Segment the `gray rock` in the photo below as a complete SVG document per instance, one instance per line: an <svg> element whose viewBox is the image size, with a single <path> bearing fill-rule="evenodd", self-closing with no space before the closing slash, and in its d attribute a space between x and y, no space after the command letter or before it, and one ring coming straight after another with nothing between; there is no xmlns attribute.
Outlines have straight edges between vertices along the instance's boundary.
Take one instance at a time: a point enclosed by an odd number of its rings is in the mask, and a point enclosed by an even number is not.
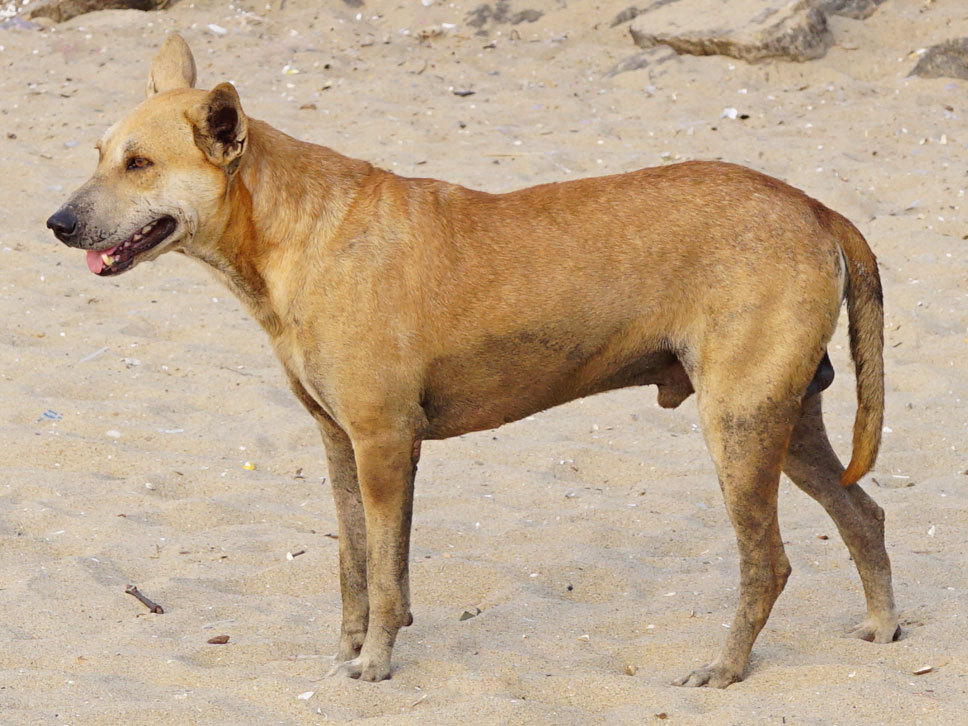
<svg viewBox="0 0 968 726"><path fill-rule="evenodd" d="M631 6L620 12L615 16L611 22L610 27L614 27L632 20L641 14L673 2L677 2L679 0L654 0L646 6L641 8L635 6Z"/></svg>
<svg viewBox="0 0 968 726"><path fill-rule="evenodd" d="M885 0L819 0L819 5L824 12L829 15L838 15L848 17L855 19L865 19L872 15L877 8Z"/></svg>
<svg viewBox="0 0 968 726"><path fill-rule="evenodd" d="M813 0L690 0L670 3L640 13L631 24L630 31L635 43L644 48L666 44L681 54L707 55L720 54L748 61L776 58L803 61L823 56L831 43L825 15Z"/></svg>
<svg viewBox="0 0 968 726"><path fill-rule="evenodd" d="M479 5L467 13L466 24L478 29L477 34L485 34L489 31L486 26L491 25L504 24L517 25L524 22L534 23L544 15L543 11L528 8L515 12L511 7L509 0L498 0L493 5L486 3Z"/></svg>
<svg viewBox="0 0 968 726"><path fill-rule="evenodd" d="M911 75L927 78L949 77L968 80L968 38L950 39L928 49L912 70Z"/></svg>
<svg viewBox="0 0 968 726"><path fill-rule="evenodd" d="M612 68L605 76L610 78L622 73L649 68L654 68L676 58L677 54L670 48L662 46L641 51L623 59Z"/></svg>
<svg viewBox="0 0 968 726"><path fill-rule="evenodd" d="M630 6L616 15L610 23L610 28L632 20L640 14L640 10L634 6Z"/></svg>
<svg viewBox="0 0 968 726"><path fill-rule="evenodd" d="M31 19L44 17L49 18L55 22L63 22L79 15L98 10L119 9L133 9L145 11L161 9L169 5L171 0L36 0L20 12Z"/></svg>

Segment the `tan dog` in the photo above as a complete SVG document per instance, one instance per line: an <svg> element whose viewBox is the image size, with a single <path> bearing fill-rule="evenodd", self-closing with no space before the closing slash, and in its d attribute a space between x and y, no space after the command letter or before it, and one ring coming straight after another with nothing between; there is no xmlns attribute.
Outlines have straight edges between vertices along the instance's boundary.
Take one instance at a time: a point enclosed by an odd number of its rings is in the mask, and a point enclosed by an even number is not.
<svg viewBox="0 0 968 726"><path fill-rule="evenodd" d="M300 142L244 114L235 88L223 83L210 92L194 90L195 64L182 38L170 35L151 68L147 100L103 135L97 172L47 222L60 240L87 253L90 270L102 276L114 275L172 249L206 262L243 301L268 334L296 395L317 421L324 440L338 515L343 616L335 673L376 681L389 677L392 647L399 628L411 623L408 560L414 477L422 441L491 428L582 396L624 386L656 384L660 406L674 407L696 391L702 427L738 539L742 574L738 609L721 656L676 683L723 687L741 678L748 654L790 572L776 518L780 470L824 506L840 530L860 573L867 599L867 618L851 635L887 643L899 633L880 509L855 483L873 464L879 444L883 407L881 288L874 256L854 225L801 192L755 171L728 164L694 162L493 195L430 179L405 179L322 147ZM824 352L846 295L859 402L851 464L845 472L829 444L821 417L821 393L834 375Z"/></svg>

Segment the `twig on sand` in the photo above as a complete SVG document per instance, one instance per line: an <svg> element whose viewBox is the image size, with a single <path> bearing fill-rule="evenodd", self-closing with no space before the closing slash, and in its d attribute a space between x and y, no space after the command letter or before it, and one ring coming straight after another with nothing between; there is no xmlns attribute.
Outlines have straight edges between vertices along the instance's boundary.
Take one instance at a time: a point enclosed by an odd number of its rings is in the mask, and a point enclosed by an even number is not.
<svg viewBox="0 0 968 726"><path fill-rule="evenodd" d="M133 596L148 608L151 613L164 614L164 609L159 605L148 598L141 593L138 588L132 585L128 585L125 590L126 593Z"/></svg>

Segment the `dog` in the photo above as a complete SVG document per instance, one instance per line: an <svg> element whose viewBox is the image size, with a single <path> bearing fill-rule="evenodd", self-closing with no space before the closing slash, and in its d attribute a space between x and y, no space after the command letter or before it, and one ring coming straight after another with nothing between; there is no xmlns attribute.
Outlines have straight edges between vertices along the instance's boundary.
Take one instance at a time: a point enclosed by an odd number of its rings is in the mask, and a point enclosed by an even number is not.
<svg viewBox="0 0 968 726"><path fill-rule="evenodd" d="M168 35L149 72L146 100L100 137L97 170L46 223L60 241L85 252L91 273L113 277L171 250L201 260L238 296L266 332L297 397L317 422L324 443L338 518L342 625L333 674L377 682L390 677L392 648L400 628L411 624L408 566L414 480L422 442L492 428L571 400L620 387L657 385L659 406L675 407L695 392L702 429L736 533L742 567L737 613L718 658L674 682L678 685L724 687L742 678L750 650L790 572L776 517L780 471L827 509L845 541L864 585L868 616L850 635L883 644L900 635L884 538L884 512L856 483L872 466L879 448L884 406L882 293L875 257L859 231L846 218L779 180L730 163L690 162L491 195L433 179L404 178L320 146L299 141L244 113L236 88L225 82L208 91L195 89L195 63L182 37ZM845 471L829 443L821 413L821 394L834 377L826 349L845 299L858 399L851 460Z"/></svg>

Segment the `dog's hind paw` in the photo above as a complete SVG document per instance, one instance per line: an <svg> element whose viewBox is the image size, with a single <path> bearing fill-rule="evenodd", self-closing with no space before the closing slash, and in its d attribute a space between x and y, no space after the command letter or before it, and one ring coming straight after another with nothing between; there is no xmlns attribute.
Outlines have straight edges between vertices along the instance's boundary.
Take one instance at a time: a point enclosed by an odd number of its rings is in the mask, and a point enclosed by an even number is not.
<svg viewBox="0 0 968 726"><path fill-rule="evenodd" d="M373 682L385 680L390 677L390 670L389 663L377 663L363 656L350 660L336 663L325 676L327 678L339 676Z"/></svg>
<svg viewBox="0 0 968 726"><path fill-rule="evenodd" d="M742 679L742 672L738 673L714 663L695 670L689 674L673 681L673 686L696 687L707 686L711 688L725 688L731 684Z"/></svg>
<svg viewBox="0 0 968 726"><path fill-rule="evenodd" d="M902 631L895 616L882 620L869 618L854 629L846 634L845 637L861 639L870 642L883 644L893 642L899 639Z"/></svg>

